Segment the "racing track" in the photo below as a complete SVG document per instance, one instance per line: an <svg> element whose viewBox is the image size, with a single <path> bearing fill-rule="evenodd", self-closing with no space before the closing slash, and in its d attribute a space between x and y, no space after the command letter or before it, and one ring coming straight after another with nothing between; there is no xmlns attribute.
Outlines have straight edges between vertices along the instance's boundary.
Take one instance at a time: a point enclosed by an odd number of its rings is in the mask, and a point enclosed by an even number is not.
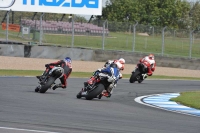
<svg viewBox="0 0 200 133"><path fill-rule="evenodd" d="M48 90L46 94L35 93L34 89L37 84L37 79L32 77L0 77L0 133L24 133L37 132L48 133L45 131L64 133L198 133L200 130L200 118L167 111L139 104L134 101L136 97L145 95L186 91L199 90L200 86L200 81L187 81L153 80L147 80L140 84L130 84L127 79L120 80L117 87L114 91L114 93L110 99L104 97L100 100L97 99L89 101L82 99L76 99L76 95L80 90L83 84L86 79L70 78L68 81L68 87L66 90L60 89L54 90ZM6 127L11 128L18 128L16 129L6 129Z"/></svg>

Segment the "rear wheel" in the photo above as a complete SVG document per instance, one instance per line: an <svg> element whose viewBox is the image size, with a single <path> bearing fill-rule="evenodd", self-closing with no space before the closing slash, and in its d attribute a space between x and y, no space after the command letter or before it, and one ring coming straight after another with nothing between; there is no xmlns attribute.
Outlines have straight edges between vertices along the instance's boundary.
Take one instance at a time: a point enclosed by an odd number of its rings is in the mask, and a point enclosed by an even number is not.
<svg viewBox="0 0 200 133"><path fill-rule="evenodd" d="M104 89L104 85L102 84L98 84L98 86L96 88L89 92L88 93L86 96L87 101L88 100L93 100L91 99L95 98L100 94L101 94Z"/></svg>
<svg viewBox="0 0 200 133"><path fill-rule="evenodd" d="M139 79L141 80L138 80L138 83L140 83L144 80Z"/></svg>
<svg viewBox="0 0 200 133"><path fill-rule="evenodd" d="M40 93L44 93L49 89L56 79L55 77L49 77L44 85L42 85L40 91L39 89Z"/></svg>

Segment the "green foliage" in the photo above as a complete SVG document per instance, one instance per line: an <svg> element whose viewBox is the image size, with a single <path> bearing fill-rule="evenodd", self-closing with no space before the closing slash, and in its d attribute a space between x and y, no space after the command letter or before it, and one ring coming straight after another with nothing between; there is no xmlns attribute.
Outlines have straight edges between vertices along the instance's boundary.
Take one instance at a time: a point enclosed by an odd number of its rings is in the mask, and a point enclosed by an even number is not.
<svg viewBox="0 0 200 133"><path fill-rule="evenodd" d="M194 30L197 26L198 30L200 27L200 2L196 2L192 7L192 8L189 13L190 23L190 28L191 26Z"/></svg>
<svg viewBox="0 0 200 133"><path fill-rule="evenodd" d="M163 26L161 27L167 26L173 28L186 28L189 24L189 20L188 22L190 7L191 9L189 2L188 2L181 0L110 0L110 1L109 3L108 1L106 6L103 10L102 17L102 19L106 19L110 21L130 22L135 23L136 20L140 24L142 24L156 26ZM199 7L199 3L196 3L194 7L192 9L194 10L195 14L193 17L193 23L200 23L199 22L199 20L200 16L196 17L199 13L200 8ZM193 27L197 25L193 24Z"/></svg>
<svg viewBox="0 0 200 133"><path fill-rule="evenodd" d="M200 109L200 91L194 91L190 92L182 92L178 97L170 99L172 101L174 101L184 105L198 109Z"/></svg>

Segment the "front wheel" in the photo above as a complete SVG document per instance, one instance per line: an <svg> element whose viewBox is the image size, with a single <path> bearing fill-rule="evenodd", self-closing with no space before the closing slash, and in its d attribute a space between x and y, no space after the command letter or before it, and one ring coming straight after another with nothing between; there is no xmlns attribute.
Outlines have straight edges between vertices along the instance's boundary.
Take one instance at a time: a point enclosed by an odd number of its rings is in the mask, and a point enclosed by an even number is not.
<svg viewBox="0 0 200 133"><path fill-rule="evenodd" d="M129 80L130 83L134 83L135 82L134 79L133 74L132 74Z"/></svg>
<svg viewBox="0 0 200 133"><path fill-rule="evenodd" d="M55 77L49 77L44 85L42 85L40 91L39 89L40 93L44 93L49 89L56 79Z"/></svg>
<svg viewBox="0 0 200 133"><path fill-rule="evenodd" d="M98 84L98 86L96 88L91 91L87 93L86 98L88 100L93 100L91 99L95 98L100 94L101 94L104 89L105 89L103 84L99 83L101 84Z"/></svg>
<svg viewBox="0 0 200 133"><path fill-rule="evenodd" d="M82 91L80 91L76 96L79 100L82 96L81 95Z"/></svg>
<svg viewBox="0 0 200 133"><path fill-rule="evenodd" d="M38 85L35 89L35 92L39 92L40 89Z"/></svg>
<svg viewBox="0 0 200 133"><path fill-rule="evenodd" d="M129 83L134 83L136 80L137 82L140 77L140 75L139 77L140 71L138 69L134 72L133 72L131 76L129 81L131 82Z"/></svg>

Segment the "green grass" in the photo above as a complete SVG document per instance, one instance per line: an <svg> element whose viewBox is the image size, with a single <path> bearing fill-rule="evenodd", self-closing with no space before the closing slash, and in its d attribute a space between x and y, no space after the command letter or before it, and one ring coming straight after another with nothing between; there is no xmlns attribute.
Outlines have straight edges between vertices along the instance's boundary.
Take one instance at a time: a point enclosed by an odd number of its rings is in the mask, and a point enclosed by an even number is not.
<svg viewBox="0 0 200 133"><path fill-rule="evenodd" d="M194 91L190 92L182 92L178 97L170 99L171 101L175 101L176 102L184 105L190 107L198 109L200 109L200 91Z"/></svg>
<svg viewBox="0 0 200 133"><path fill-rule="evenodd" d="M3 76L33 76L40 75L44 72L43 71L33 70L0 70L0 75ZM171 79L186 80L200 80L200 78L189 77L185 77L171 76L162 76L154 75L147 78L150 79ZM71 77L84 77L88 78L92 76L91 75L94 73L90 72L72 72L70 76ZM129 74L123 74L123 78L130 78L131 74L131 73Z"/></svg>
<svg viewBox="0 0 200 133"><path fill-rule="evenodd" d="M132 52L133 48L133 34L131 33L119 32L110 32L108 37L107 35L105 38L104 50L114 50L127 51ZM189 57L189 52L190 48L189 46L190 42L189 37L187 38L181 38L165 37L165 41L164 54L167 55L176 56ZM142 52L151 53L155 53L159 54L161 53L162 43L162 39L161 35L155 36L140 36L136 34L135 45L135 51ZM97 49L102 49L102 38L101 36L97 36L87 35L83 36L75 35L74 40L74 47L81 47ZM45 33L43 37L43 43L49 45L55 45L66 46L70 47L71 46L72 38L71 34L65 35L67 34L47 34ZM199 41L195 39L192 45L192 57L199 58L200 58L200 48ZM32 41L33 43L33 40L29 40L22 38L21 39L21 34L18 35L18 33L9 31L9 39L13 40L22 41ZM0 30L0 38L6 38L5 33L5 31ZM33 38L33 34L31 33L29 38Z"/></svg>

